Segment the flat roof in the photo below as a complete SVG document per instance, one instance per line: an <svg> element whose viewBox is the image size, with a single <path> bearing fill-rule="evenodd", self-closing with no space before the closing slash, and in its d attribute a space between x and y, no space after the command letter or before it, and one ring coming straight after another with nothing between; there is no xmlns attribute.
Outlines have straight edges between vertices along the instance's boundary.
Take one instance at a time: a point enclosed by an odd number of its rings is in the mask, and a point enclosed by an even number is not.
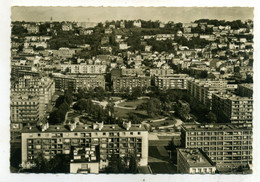
<svg viewBox="0 0 260 182"><path fill-rule="evenodd" d="M183 124L182 127L187 131L223 131L240 130L252 130L252 127L249 127L242 124L232 124L228 123L224 124L220 123L216 123L212 124Z"/></svg>
<svg viewBox="0 0 260 182"><path fill-rule="evenodd" d="M185 149L178 149L178 150L180 153L185 159L191 168L192 167L214 167L214 165L212 161L207 157L205 153L204 153L200 150L196 148L192 149L188 149L184 148Z"/></svg>
<svg viewBox="0 0 260 182"><path fill-rule="evenodd" d="M77 125L75 129L72 131L70 131L69 127L68 127L64 125L49 125L49 128L44 131L41 131L39 127L35 126L31 126L31 130L29 126L27 126L22 129L22 133L37 133L41 132L41 133L60 132L110 132L129 131L127 132L136 131L147 131L144 126L145 125L135 124L131 124L131 126L128 131L122 126L116 125L103 125L103 127L100 131L98 128L94 130L92 125Z"/></svg>
<svg viewBox="0 0 260 182"><path fill-rule="evenodd" d="M240 101L244 101L248 100L251 101L254 99L251 97L244 97L240 96L230 93L217 93L213 94L216 95L216 96L221 98L222 99L226 99L238 101L242 100Z"/></svg>
<svg viewBox="0 0 260 182"><path fill-rule="evenodd" d="M253 84L249 83L245 83L243 84L239 84L239 86L242 86L249 89L253 90Z"/></svg>

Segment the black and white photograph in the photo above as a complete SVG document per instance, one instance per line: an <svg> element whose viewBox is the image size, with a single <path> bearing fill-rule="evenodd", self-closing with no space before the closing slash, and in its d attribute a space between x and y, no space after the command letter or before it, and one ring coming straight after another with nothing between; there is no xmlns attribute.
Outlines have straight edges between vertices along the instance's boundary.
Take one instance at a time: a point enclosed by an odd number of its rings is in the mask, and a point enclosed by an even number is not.
<svg viewBox="0 0 260 182"><path fill-rule="evenodd" d="M253 168L253 102L254 28L254 7L90 7L12 6L11 10L10 85L10 172L22 174L54 173L91 174L212 174L223 174L245 175L254 173Z"/></svg>

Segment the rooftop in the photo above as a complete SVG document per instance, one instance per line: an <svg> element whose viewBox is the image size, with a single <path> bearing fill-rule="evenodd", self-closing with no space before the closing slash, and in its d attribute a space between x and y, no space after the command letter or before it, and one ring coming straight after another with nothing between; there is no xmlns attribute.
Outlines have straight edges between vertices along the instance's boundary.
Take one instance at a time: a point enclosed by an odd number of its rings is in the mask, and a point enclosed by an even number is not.
<svg viewBox="0 0 260 182"><path fill-rule="evenodd" d="M27 126L23 128L22 133L36 133L40 132L44 133L55 132L105 132L114 131L112 132L118 131L146 131L146 130L143 125L137 124L131 124L131 127L127 130L122 126L120 126L115 124L113 125L103 125L102 129L96 128L95 130L92 125L77 125L73 131L71 131L69 127L65 125L49 125L49 127L44 131L41 130L40 127L36 126Z"/></svg>
<svg viewBox="0 0 260 182"><path fill-rule="evenodd" d="M230 93L226 93L228 92L223 93L219 92L221 93L217 93L213 94L216 95L216 96L221 98L222 99L228 99L234 101L244 101L242 100L246 101L248 100L252 101L254 99L251 97L243 97Z"/></svg>
<svg viewBox="0 0 260 182"><path fill-rule="evenodd" d="M180 153L186 160L190 167L213 167L214 165L212 161L207 157L205 153L198 149L178 149L178 150Z"/></svg>
<svg viewBox="0 0 260 182"><path fill-rule="evenodd" d="M240 86L242 86L246 88L254 90L253 89L253 84L247 83L243 83L245 84L240 84Z"/></svg>
<svg viewBox="0 0 260 182"><path fill-rule="evenodd" d="M228 124L217 123L213 123L215 124L186 124L182 125L183 129L186 131L224 131L241 130L252 130L252 128L242 124L232 124L226 123Z"/></svg>

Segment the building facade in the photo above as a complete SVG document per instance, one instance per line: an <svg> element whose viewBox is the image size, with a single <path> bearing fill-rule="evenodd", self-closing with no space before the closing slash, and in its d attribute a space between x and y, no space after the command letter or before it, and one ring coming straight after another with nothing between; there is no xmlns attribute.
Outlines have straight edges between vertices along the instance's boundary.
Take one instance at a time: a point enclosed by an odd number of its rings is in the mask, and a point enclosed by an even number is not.
<svg viewBox="0 0 260 182"><path fill-rule="evenodd" d="M151 86L151 79L150 77L142 76L144 77L132 76L124 76L120 77L115 77L112 79L113 85L113 89L115 92L126 91L128 88L131 91L132 88L138 87L147 88Z"/></svg>
<svg viewBox="0 0 260 182"><path fill-rule="evenodd" d="M215 112L215 113L219 120L223 121L224 122L239 123L251 125L252 124L253 116L253 98L251 97L243 97L237 96L233 94L223 93L216 93L212 95L212 111Z"/></svg>
<svg viewBox="0 0 260 182"><path fill-rule="evenodd" d="M104 75L71 75L55 74L54 77L55 84L55 88L58 90L64 90L73 89L71 90L76 91L80 88L85 88L89 89L91 88L93 89L97 87L101 87L105 89L105 79Z"/></svg>
<svg viewBox="0 0 260 182"><path fill-rule="evenodd" d="M76 74L80 74L78 73L85 74L102 74L106 73L107 65L103 64L88 64L83 63L79 64L62 64L61 67L61 71L64 72L68 71L69 73Z"/></svg>
<svg viewBox="0 0 260 182"><path fill-rule="evenodd" d="M174 74L171 76L155 76L155 86L156 86L160 89L187 89L187 84L188 80L192 80L193 79L186 74Z"/></svg>
<svg viewBox="0 0 260 182"><path fill-rule="evenodd" d="M205 152L213 162L215 162L218 169L225 168L229 168L237 167L243 165L247 165L248 163L252 163L252 128L243 125L229 124L219 124L187 124L182 126L182 142L185 148L198 148Z"/></svg>
<svg viewBox="0 0 260 182"><path fill-rule="evenodd" d="M253 97L253 84L238 84L238 95L242 97Z"/></svg>
<svg viewBox="0 0 260 182"><path fill-rule="evenodd" d="M227 80L201 80L195 79L197 80L188 80L187 87L188 94L193 98L195 99L204 105L210 108L211 108L212 104L212 94L220 91L224 91L228 89L228 85Z"/></svg>
<svg viewBox="0 0 260 182"><path fill-rule="evenodd" d="M11 123L20 123L24 124L31 123L35 123L43 119L45 114L45 111L44 98L40 97L36 95L26 95L22 94L24 95L15 95L11 96L10 111L10 117Z"/></svg>
<svg viewBox="0 0 260 182"><path fill-rule="evenodd" d="M130 123L123 123L123 126L115 125L103 125L103 123L94 123L93 126L85 125L76 125L75 123L68 126L48 126L48 124L32 127L25 127L22 132L22 163L32 162L37 157L38 153L42 153L46 159L51 159L57 154L63 154L68 155L72 153L76 156L79 156L73 159L76 160L82 159L75 151L76 148L84 148L85 152L84 159L88 158L88 162L93 161L98 161L99 165L99 169L102 169L108 165L108 161L112 154L118 155L123 158L135 154L138 160L138 166L146 166L148 162L148 133L142 125L135 125Z"/></svg>

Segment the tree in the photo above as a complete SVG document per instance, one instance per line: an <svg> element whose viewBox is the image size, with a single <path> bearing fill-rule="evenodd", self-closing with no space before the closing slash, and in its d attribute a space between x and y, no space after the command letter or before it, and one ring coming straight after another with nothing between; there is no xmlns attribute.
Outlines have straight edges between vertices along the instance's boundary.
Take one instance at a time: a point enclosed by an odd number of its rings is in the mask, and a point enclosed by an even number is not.
<svg viewBox="0 0 260 182"><path fill-rule="evenodd" d="M207 71L202 71L199 76L199 78L203 78L201 79L206 78L208 77L208 75Z"/></svg>
<svg viewBox="0 0 260 182"><path fill-rule="evenodd" d="M217 118L215 114L214 113L210 111L206 116L207 120L207 122L212 123L216 123L217 122Z"/></svg>
<svg viewBox="0 0 260 182"><path fill-rule="evenodd" d="M100 101L102 101L104 99L105 95L105 89L104 91L103 87L97 87L94 89L95 93L95 97Z"/></svg>
<svg viewBox="0 0 260 182"><path fill-rule="evenodd" d="M39 173L45 173L50 172L50 170L51 166L49 164L47 160L44 156L43 153L39 153L36 158L35 158L33 162L35 163L35 167L31 170L34 172Z"/></svg>
<svg viewBox="0 0 260 182"><path fill-rule="evenodd" d="M67 105L71 105L72 101L73 103L72 90L68 89L70 90L66 90L64 96L64 101L65 101L69 104Z"/></svg>
<svg viewBox="0 0 260 182"><path fill-rule="evenodd" d="M131 154L133 155L130 156L129 165L129 171L130 173L134 173L134 174L138 172L137 165L138 161L137 163L136 155Z"/></svg>
<svg viewBox="0 0 260 182"><path fill-rule="evenodd" d="M37 157L34 159L35 167L31 170L32 172L41 173L69 173L70 165L69 167L70 158L68 155L60 154L55 155L51 160L48 160L45 158L43 153L39 153Z"/></svg>
<svg viewBox="0 0 260 182"><path fill-rule="evenodd" d="M155 98L151 98L146 104L147 105L146 110L149 117L153 117L159 115L161 111L161 101L159 99Z"/></svg>
<svg viewBox="0 0 260 182"><path fill-rule="evenodd" d="M143 91L141 87L134 87L132 90L132 92L130 96L127 98L130 100L134 100L143 95Z"/></svg>
<svg viewBox="0 0 260 182"><path fill-rule="evenodd" d="M78 110L82 113L83 111L89 109L87 108L91 108L87 105L89 104L86 99L80 99L80 100L76 102L73 106L73 109Z"/></svg>

